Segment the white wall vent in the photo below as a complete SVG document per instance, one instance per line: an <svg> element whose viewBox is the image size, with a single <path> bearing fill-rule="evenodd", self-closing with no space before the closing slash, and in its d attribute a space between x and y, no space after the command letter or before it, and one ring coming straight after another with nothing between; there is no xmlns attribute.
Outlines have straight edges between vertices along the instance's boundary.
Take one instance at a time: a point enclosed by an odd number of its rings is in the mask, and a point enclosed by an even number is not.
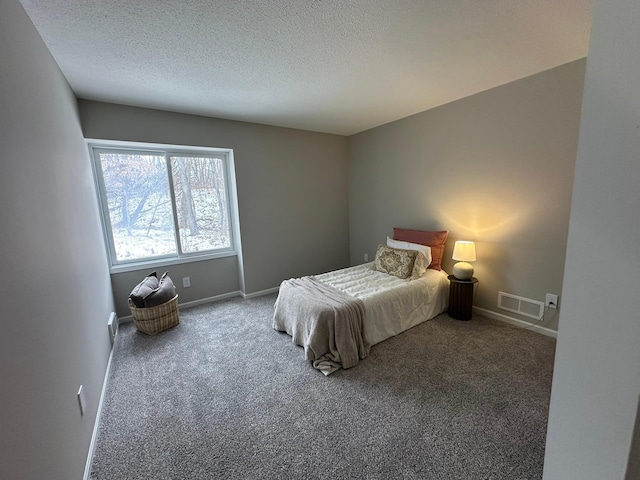
<svg viewBox="0 0 640 480"><path fill-rule="evenodd" d="M505 310L538 320L543 316L545 306L544 302L534 300L500 291L498 294L498 300L497 307L501 309Z"/></svg>
<svg viewBox="0 0 640 480"><path fill-rule="evenodd" d="M115 313L116 312L112 312L108 321L108 327L111 343L113 345L118 331L119 325L118 319Z"/></svg>

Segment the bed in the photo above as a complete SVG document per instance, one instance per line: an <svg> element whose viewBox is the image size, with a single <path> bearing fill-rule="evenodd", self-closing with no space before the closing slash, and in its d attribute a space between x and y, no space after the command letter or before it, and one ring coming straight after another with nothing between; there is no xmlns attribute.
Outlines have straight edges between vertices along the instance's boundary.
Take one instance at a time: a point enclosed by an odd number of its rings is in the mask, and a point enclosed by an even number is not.
<svg viewBox="0 0 640 480"><path fill-rule="evenodd" d="M273 329L290 334L293 342L303 347L306 359L312 362L313 367L328 375L341 368L351 368L368 355L372 346L430 319L447 310L449 281L440 264L448 231L430 232L394 229L394 239L387 238L387 245L379 245L373 262L312 276L290 279L282 282L274 309ZM399 256L412 257L402 260L404 271L389 270L384 262L390 256L394 259Z"/></svg>

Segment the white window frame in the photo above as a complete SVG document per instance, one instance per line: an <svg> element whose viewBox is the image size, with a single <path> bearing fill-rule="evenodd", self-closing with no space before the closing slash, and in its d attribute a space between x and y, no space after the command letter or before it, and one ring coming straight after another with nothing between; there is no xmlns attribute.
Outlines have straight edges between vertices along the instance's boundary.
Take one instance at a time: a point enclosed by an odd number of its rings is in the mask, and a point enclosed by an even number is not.
<svg viewBox="0 0 640 480"><path fill-rule="evenodd" d="M102 225L106 252L109 260L111 273L132 271L144 268L152 268L232 256L237 256L239 249L239 227L235 170L232 149L134 142L86 139L92 166ZM174 187L171 179L171 162L167 160L167 169L174 221L174 234L176 238L176 253L144 259L134 260L117 260L106 194L106 190L101 166L97 154L104 151L119 152L127 152L136 151L169 157L179 155L223 157L226 204L229 223L230 247L221 248L202 252L186 253L182 252L175 199Z"/></svg>

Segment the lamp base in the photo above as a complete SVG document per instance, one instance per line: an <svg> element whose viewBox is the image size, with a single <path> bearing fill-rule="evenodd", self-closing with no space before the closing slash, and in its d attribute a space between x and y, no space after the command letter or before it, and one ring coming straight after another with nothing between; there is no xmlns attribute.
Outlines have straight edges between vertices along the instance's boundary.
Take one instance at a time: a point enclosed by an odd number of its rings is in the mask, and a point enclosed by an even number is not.
<svg viewBox="0 0 640 480"><path fill-rule="evenodd" d="M469 280L472 278L474 271L472 265L466 262L457 262L453 267L453 274L456 279L463 280Z"/></svg>

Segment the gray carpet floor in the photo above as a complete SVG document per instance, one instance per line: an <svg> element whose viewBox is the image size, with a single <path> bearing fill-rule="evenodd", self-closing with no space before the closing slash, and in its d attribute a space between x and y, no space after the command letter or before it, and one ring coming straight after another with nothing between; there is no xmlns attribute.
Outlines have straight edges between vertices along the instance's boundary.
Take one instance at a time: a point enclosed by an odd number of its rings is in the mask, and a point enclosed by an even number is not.
<svg viewBox="0 0 640 480"><path fill-rule="evenodd" d="M275 294L250 300L232 299L180 311L181 324L152 338L136 331L133 323L123 324L117 338L92 467L91 479L326 479L541 479L555 343L554 339L478 316L467 322L453 320L444 314L371 348L371 355L353 368L326 377L305 361L302 348L293 344L290 337L271 328Z"/></svg>

